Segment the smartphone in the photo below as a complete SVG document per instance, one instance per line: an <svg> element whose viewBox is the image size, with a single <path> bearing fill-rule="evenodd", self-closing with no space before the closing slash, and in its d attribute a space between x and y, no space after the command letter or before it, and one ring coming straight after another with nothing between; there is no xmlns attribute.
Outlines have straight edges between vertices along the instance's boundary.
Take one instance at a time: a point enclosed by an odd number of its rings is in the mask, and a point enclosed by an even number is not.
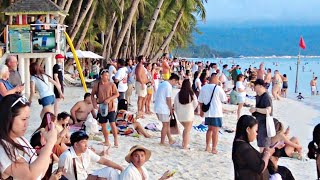
<svg viewBox="0 0 320 180"><path fill-rule="evenodd" d="M51 126L50 128L51 124L51 117L49 113L48 112L46 116L47 122L48 131L50 131L50 130Z"/></svg>
<svg viewBox="0 0 320 180"><path fill-rule="evenodd" d="M274 144L269 147L272 148L276 147L279 143L279 141Z"/></svg>

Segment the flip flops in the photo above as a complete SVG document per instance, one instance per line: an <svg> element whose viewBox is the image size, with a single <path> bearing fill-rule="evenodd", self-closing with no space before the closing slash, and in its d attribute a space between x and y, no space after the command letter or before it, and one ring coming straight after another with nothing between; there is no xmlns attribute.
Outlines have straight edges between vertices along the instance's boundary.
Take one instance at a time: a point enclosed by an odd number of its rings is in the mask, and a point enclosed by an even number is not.
<svg viewBox="0 0 320 180"><path fill-rule="evenodd" d="M208 130L208 126L206 125L200 124L197 126L193 126L193 128L197 131L202 132L206 132Z"/></svg>

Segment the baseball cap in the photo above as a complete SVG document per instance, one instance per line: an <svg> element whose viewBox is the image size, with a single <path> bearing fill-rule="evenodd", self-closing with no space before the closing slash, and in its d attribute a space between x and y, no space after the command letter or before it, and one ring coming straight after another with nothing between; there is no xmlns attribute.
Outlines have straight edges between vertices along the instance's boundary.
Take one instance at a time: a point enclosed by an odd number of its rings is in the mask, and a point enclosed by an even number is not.
<svg viewBox="0 0 320 180"><path fill-rule="evenodd" d="M63 58L64 59L66 57L61 54L57 54L55 57L56 59Z"/></svg>

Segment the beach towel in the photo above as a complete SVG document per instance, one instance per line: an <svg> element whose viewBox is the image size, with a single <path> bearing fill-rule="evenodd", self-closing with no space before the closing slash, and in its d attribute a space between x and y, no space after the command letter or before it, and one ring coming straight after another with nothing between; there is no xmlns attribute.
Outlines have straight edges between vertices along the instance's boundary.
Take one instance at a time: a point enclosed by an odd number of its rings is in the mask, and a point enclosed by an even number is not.
<svg viewBox="0 0 320 180"><path fill-rule="evenodd" d="M208 128L208 126L206 125L200 124L197 126L193 126L193 127L196 131L203 132L207 132Z"/></svg>
<svg viewBox="0 0 320 180"><path fill-rule="evenodd" d="M145 128L145 129L150 130L155 132L159 132L160 130L156 125L155 123L150 123L146 125Z"/></svg>

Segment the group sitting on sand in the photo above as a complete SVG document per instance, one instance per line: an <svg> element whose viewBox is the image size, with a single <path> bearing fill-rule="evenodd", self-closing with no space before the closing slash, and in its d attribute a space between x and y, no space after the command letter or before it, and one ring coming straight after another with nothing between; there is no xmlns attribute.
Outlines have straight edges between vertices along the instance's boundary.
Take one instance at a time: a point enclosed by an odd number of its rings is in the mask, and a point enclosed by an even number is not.
<svg viewBox="0 0 320 180"><path fill-rule="evenodd" d="M218 148L219 132L223 126L224 104L231 101L230 89L233 89L234 97L233 101L238 107L235 116L237 123L236 132L232 148L232 158L234 165L235 179L265 179L283 177L285 173L291 174L288 179L294 179L289 169L277 164L279 158L288 157L302 159L302 147L297 137L289 137L290 129L274 118L274 135L269 135L267 123L268 116L274 116L273 101L285 97L288 86L288 77L275 69L273 77L270 69L265 70L263 62L258 69L250 67L243 72L238 64L229 69L227 65L223 65L223 71L219 70L217 63L190 62L186 60L171 59L165 53L156 63L152 64L143 56L139 56L136 61L132 59L113 61L96 75L97 80L94 84L91 93L85 93L83 99L75 103L70 110L70 114L66 112L59 112L59 107L56 103L64 98L64 91L63 84L59 79L59 74L54 74L53 78L45 73L43 69L35 63L30 64L32 80L30 97L26 98L20 94L24 87L22 83L15 85L9 81L11 74L7 65L0 65L0 112L1 116L0 127L0 150L4 157L0 161L1 178L26 179L110 179L132 180L152 179L144 165L151 156L151 151L146 147L139 145L133 146L124 158L129 165L125 168L105 157L111 145L109 138L110 130L113 136L113 149L123 145L119 141L118 135L128 135L136 133L147 138L152 137L142 125L142 120L154 115L161 122L160 145L176 145L187 151L192 150L192 144L190 136L195 118L200 115L204 120L202 126L206 127L206 139L203 149L212 155L219 154ZM40 95L39 103L43 106L40 116L42 121L39 127L33 134L30 142L24 137L31 112L30 104L37 89ZM96 137L100 132L90 132L86 126L90 119L100 125L104 140L100 145L107 147L102 151L89 147L90 136ZM171 134L171 130L179 125L179 121L183 127L181 146ZM138 97L136 113L130 111L132 92L134 88ZM256 94L255 99L255 106L251 106L246 102L248 97L247 92L251 87ZM107 166L89 173L89 167L92 162ZM176 171L166 171L160 178L161 180L171 178ZM249 142L257 140L260 151L256 150ZM59 64L54 68L60 68L63 55L57 57ZM180 88L175 98L172 95L173 88ZM251 115L243 115L243 109L247 107ZM14 56L7 60L9 65L14 64ZM52 165L58 161L58 169L54 170ZM270 84L272 85L272 98L268 91ZM55 86L55 90L49 88L49 82ZM154 113L149 107L154 103ZM311 151L309 158L318 158L313 156ZM111 130L107 127L109 123Z"/></svg>

